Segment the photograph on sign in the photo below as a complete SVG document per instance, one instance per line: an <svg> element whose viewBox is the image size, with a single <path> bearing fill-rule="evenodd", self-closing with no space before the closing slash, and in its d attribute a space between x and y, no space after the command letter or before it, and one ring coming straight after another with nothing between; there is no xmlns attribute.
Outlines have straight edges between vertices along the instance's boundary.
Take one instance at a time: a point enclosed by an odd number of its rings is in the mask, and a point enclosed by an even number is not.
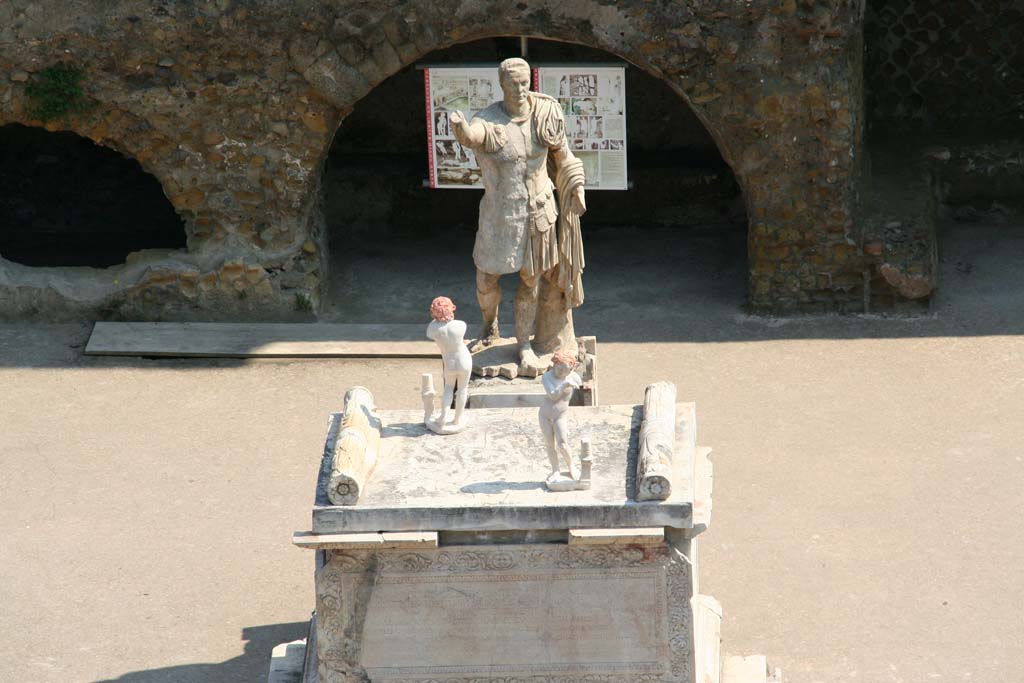
<svg viewBox="0 0 1024 683"><path fill-rule="evenodd" d="M624 190L628 187L626 156L625 91L625 66L547 65L534 69L534 82L541 92L557 99L565 117L567 145L584 163L587 189ZM450 119L451 112L461 111L469 121L481 110L502 98L497 66L454 67L442 66L424 68L426 99L430 187L464 189L482 187L480 170L473 151L462 146L455 138Z"/></svg>

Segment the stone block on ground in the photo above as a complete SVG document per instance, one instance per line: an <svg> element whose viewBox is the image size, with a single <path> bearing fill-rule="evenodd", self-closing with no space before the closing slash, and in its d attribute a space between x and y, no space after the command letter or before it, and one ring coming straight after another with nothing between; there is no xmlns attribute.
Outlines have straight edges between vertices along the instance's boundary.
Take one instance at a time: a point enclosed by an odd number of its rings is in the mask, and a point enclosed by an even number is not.
<svg viewBox="0 0 1024 683"><path fill-rule="evenodd" d="M782 683L782 673L778 668L771 670L764 655L754 655L752 656L734 656L726 657L723 663L721 683Z"/></svg>
<svg viewBox="0 0 1024 683"><path fill-rule="evenodd" d="M912 311L926 310L938 283L938 251L936 229L937 207L934 175L914 151L877 150L873 174L862 190L861 221L863 228L863 254L865 269L859 282L854 278L847 281L830 281L828 286L844 290L849 312Z"/></svg>
<svg viewBox="0 0 1024 683"><path fill-rule="evenodd" d="M693 619L695 672L694 680L702 683L706 682L717 683L721 680L721 631L722 609L717 600L708 595L695 595L692 600Z"/></svg>
<svg viewBox="0 0 1024 683"><path fill-rule="evenodd" d="M302 639L277 645L273 649L271 655L267 683L303 683L303 668L306 655L306 640Z"/></svg>

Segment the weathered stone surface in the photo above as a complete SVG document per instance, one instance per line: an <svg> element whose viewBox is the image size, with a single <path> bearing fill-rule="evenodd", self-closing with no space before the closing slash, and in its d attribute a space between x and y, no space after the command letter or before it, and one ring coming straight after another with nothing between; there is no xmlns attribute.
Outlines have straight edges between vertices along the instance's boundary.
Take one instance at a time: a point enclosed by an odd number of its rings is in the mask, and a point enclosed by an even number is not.
<svg viewBox="0 0 1024 683"><path fill-rule="evenodd" d="M721 631L722 609L718 601L708 595L695 595L692 601L694 629L695 681L699 682L708 681L719 683L721 675Z"/></svg>
<svg viewBox="0 0 1024 683"><path fill-rule="evenodd" d="M664 500L670 497L672 488L675 433L676 418L675 420L676 386L669 382L658 382L648 386L645 391L644 410L639 438L637 465L637 480L636 500Z"/></svg>
<svg viewBox="0 0 1024 683"><path fill-rule="evenodd" d="M565 683L624 680L638 677L650 681L690 681L693 674L693 577L689 560L676 548L663 543L651 546L570 547L556 544L465 546L418 552L388 551L373 552L331 551L327 563L317 571L317 633L320 679L325 683L340 683L352 675L396 683L432 677L450 681L503 681L552 676Z"/></svg>
<svg viewBox="0 0 1024 683"><path fill-rule="evenodd" d="M703 448L696 463L694 404L677 404L675 492L668 502L635 503L630 500L639 447L641 406L589 407L570 410L577 427L606 447L604 477L592 490L545 495L541 480L544 470L532 409L477 410L471 430L442 438L421 428L418 411L382 411L382 458L359 505L325 510L329 454L321 468L314 511L314 533L296 533L295 545L316 550L316 609L305 662L305 681L324 683L610 683L637 680L649 683L718 683L720 675L721 606L710 597L697 594L698 556L694 529L679 518L667 524L649 517L643 528L626 523L631 515L608 513L618 510L670 510L675 502L701 500L703 526L710 511L711 469ZM577 527L566 520L596 503L603 507L607 526L590 521ZM340 420L333 415L325 453L330 454ZM418 523L435 531L411 533L393 530ZM318 513L334 512L322 529L316 530ZM360 525L386 531L358 533ZM335 523L356 533L328 530Z"/></svg>
<svg viewBox="0 0 1024 683"><path fill-rule="evenodd" d="M368 390L362 387L354 387L346 392L344 400L344 411L340 417L339 432L334 443L330 477L327 487L328 498L334 505L352 505L357 502L368 478L373 470L379 450L381 423L375 412L374 398Z"/></svg>
<svg viewBox="0 0 1024 683"><path fill-rule="evenodd" d="M534 408L475 409L470 428L460 433L441 437L423 427L421 411L381 411L381 444L376 467L354 506L333 506L326 494L330 469L327 457L320 474L312 529L317 534L384 530L417 531L661 527L685 528L691 526L696 425L694 404L686 403L676 405L677 424L672 496L665 501L637 502L633 499L641 406L571 407L569 418L575 433L591 440L594 463L590 490L553 493L545 490L543 483L548 473L546 451ZM331 420L325 452L332 454L340 420L337 414Z"/></svg>
<svg viewBox="0 0 1024 683"><path fill-rule="evenodd" d="M887 263L880 266L879 271L888 284L895 288L901 296L907 299L919 299L929 296L935 287L935 282L931 277L906 273L895 266Z"/></svg>
<svg viewBox="0 0 1024 683"><path fill-rule="evenodd" d="M303 671L303 664L306 657L306 640L298 640L280 644L274 647L271 654L267 683L302 683Z"/></svg>

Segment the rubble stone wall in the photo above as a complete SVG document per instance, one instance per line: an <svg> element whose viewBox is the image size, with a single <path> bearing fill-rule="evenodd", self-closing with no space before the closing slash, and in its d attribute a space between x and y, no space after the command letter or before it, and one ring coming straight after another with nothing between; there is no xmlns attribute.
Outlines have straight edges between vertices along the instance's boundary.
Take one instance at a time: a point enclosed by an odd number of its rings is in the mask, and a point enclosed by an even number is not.
<svg viewBox="0 0 1024 683"><path fill-rule="evenodd" d="M99 311L106 315L174 319L283 319L315 309L325 274L323 231L318 205L322 166L339 123L374 86L434 50L479 38L520 35L582 44L612 53L662 79L690 104L715 141L743 189L749 220L749 302L756 311L821 310L847 306L848 284L862 281L863 260L854 218L862 133L862 0L715 0L699 3L654 3L641 0L541 0L518 4L488 0L455 4L438 0L219 0L201 3L175 3L162 0L8 0L0 5L0 124L12 122L71 130L135 159L157 179L184 222L188 246L186 252L142 252L118 269L70 274L0 262L0 312L18 315L35 310ZM44 67L67 61L84 69L83 87L92 107L63 121L33 121L25 90Z"/></svg>

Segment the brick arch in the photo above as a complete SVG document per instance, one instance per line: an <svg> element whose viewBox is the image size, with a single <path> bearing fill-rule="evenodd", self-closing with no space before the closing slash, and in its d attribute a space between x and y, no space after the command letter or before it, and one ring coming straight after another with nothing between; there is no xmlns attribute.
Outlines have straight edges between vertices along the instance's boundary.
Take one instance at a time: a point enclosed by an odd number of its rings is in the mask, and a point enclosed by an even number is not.
<svg viewBox="0 0 1024 683"><path fill-rule="evenodd" d="M755 310L787 311L828 309L838 291L852 307L859 305L859 295L847 282L859 281L862 264L854 218L861 134L859 4L850 0L795 3L700 4L548 0L518 4L493 2L462 3L451 12L426 0L387 3L351 2L343 14L289 43L291 65L332 107L316 162L321 169L338 125L355 104L381 82L431 52L464 42L502 36L522 36L579 44L609 52L662 80L689 105L711 136L743 191L748 217L748 299ZM308 189L307 204L312 204L319 189L319 178Z"/></svg>
<svg viewBox="0 0 1024 683"><path fill-rule="evenodd" d="M689 35L653 36L640 28L646 25L666 26L679 21L677 8L671 20L655 7L644 6L627 11L594 0L532 3L529 8L505 7L501 12L489 13L487 8L500 7L497 3L474 3L485 7L470 9L454 15L411 10L410 6L427 4L410 2L393 11L366 4L336 20L327 37L309 38L292 42L290 51L293 63L315 89L338 109L330 122L332 134L321 155L325 157L334 134L347 114L380 83L432 52L476 40L509 36L526 37L581 45L606 51L661 80L688 105L714 140L724 160L731 167L741 188L746 190L746 179L734 150L743 143L723 116L721 107L713 104L724 95L714 89L715 60L694 58L707 50L699 40L700 29L695 22Z"/></svg>

